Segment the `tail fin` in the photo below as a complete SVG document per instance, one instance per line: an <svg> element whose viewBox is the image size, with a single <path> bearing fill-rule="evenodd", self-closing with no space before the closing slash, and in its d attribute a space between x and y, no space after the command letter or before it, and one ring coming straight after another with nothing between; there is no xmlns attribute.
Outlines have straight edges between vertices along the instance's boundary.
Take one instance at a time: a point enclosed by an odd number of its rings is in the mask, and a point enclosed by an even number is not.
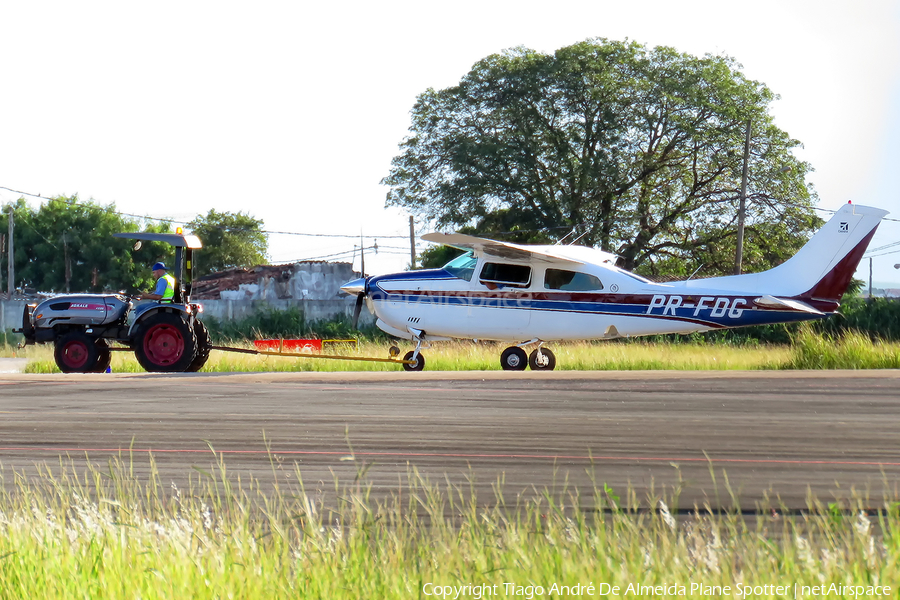
<svg viewBox="0 0 900 600"><path fill-rule="evenodd" d="M823 239L829 244L834 244L837 237L842 242L826 268L819 275L811 286L798 296L805 299L839 301L846 290L882 219L889 212L876 208L846 204L829 221L792 260L797 259L822 233L830 230L830 234L826 239L823 234ZM829 249L828 245L822 244L819 250L827 253ZM814 248L810 248L812 253L818 250Z"/></svg>
<svg viewBox="0 0 900 600"><path fill-rule="evenodd" d="M888 212L880 209L848 203L840 208L827 223L791 258L782 264L765 272L692 281L686 283L725 290L753 291L771 295L798 299L837 302L846 290L858 265L882 219Z"/></svg>

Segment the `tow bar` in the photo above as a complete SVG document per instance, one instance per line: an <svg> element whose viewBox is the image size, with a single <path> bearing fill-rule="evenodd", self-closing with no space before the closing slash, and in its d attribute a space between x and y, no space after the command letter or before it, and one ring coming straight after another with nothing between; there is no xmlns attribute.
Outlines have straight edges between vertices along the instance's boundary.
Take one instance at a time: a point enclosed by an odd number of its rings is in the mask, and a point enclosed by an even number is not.
<svg viewBox="0 0 900 600"><path fill-rule="evenodd" d="M240 348L224 346L211 346L211 350L257 355L320 359L343 360L356 361L389 363L401 365L410 364L415 364L417 361L395 358L399 353L399 349L391 348L391 357L385 358L322 354L315 353L285 352L281 347L277 350L262 350L250 348Z"/></svg>

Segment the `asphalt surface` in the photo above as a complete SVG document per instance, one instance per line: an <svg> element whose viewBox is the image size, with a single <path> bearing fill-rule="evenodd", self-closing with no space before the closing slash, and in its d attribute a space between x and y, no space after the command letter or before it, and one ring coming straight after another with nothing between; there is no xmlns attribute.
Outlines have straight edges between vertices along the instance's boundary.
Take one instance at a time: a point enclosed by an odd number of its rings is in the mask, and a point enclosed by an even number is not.
<svg viewBox="0 0 900 600"><path fill-rule="evenodd" d="M731 507L733 498L749 509L765 499L792 508L805 507L808 490L826 502L856 493L870 496L872 506L881 506L886 489L897 495L900 484L900 371L807 372L556 372L548 373L373 373L69 375L0 374L0 456L7 488L16 485L11 470L31 477L40 463L58 470L60 457L81 471L88 460L102 469L117 454L132 462L140 476L150 472L151 455L163 484L184 485L223 458L230 477L246 482L252 477L264 488L295 482L298 470L308 491L332 493L335 479L347 485L362 471L376 498L399 493L413 469L433 482L476 491L480 502L493 503L499 479L507 503L519 495L577 490L585 497L605 485L622 498L630 486L641 500L651 491L680 491L680 506Z"/></svg>

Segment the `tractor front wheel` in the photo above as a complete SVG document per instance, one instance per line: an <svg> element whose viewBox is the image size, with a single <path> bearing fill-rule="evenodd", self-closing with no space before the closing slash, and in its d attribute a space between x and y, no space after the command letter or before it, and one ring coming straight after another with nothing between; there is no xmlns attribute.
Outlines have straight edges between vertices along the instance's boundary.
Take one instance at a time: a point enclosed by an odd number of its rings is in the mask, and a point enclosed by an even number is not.
<svg viewBox="0 0 900 600"><path fill-rule="evenodd" d="M197 349L196 337L188 323L178 314L166 312L158 312L146 318L139 326L134 345L136 358L144 369L151 372L184 372L190 367L196 355Z"/></svg>
<svg viewBox="0 0 900 600"><path fill-rule="evenodd" d="M64 334L56 340L54 355L56 363L60 370L65 373L83 373L92 372L98 363L99 353L94 339L79 331L75 331Z"/></svg>

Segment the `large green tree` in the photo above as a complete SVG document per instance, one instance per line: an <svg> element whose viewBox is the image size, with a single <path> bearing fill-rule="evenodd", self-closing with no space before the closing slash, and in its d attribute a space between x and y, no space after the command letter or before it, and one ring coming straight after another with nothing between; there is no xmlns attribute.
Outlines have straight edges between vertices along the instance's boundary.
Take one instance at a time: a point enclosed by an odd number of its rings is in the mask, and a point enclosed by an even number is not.
<svg viewBox="0 0 900 600"><path fill-rule="evenodd" d="M204 216L199 216L186 225L202 240L203 249L195 255L195 277L235 267L252 267L266 262L268 238L263 229L265 222L242 213L220 212L212 209Z"/></svg>
<svg viewBox="0 0 900 600"><path fill-rule="evenodd" d="M383 182L390 187L386 204L408 209L435 226L461 228L484 234L513 231L516 241L556 240L575 229L585 244L596 245L621 255L625 268L678 274L705 262L707 275L731 271L746 126L751 123L745 271L766 268L792 254L820 222L811 210L815 192L804 182L811 167L791 154L799 143L775 125L768 108L776 97L764 84L747 79L733 59L722 56L695 57L666 47L649 48L636 43L595 39L569 46L548 55L521 47L481 59L456 87L422 92L413 108L411 129Z"/></svg>
<svg viewBox="0 0 900 600"><path fill-rule="evenodd" d="M169 225L130 220L116 212L115 205L101 206L89 201L80 201L77 196L67 197L62 196L48 200L35 210L22 199L3 208L3 214L13 211L15 227L14 240L16 286L33 288L41 291L72 292L134 291L153 287L150 267L156 260L170 260L174 254L171 246L161 243L147 243L140 251L134 251L129 240L111 237L113 233L143 231L169 232Z"/></svg>

